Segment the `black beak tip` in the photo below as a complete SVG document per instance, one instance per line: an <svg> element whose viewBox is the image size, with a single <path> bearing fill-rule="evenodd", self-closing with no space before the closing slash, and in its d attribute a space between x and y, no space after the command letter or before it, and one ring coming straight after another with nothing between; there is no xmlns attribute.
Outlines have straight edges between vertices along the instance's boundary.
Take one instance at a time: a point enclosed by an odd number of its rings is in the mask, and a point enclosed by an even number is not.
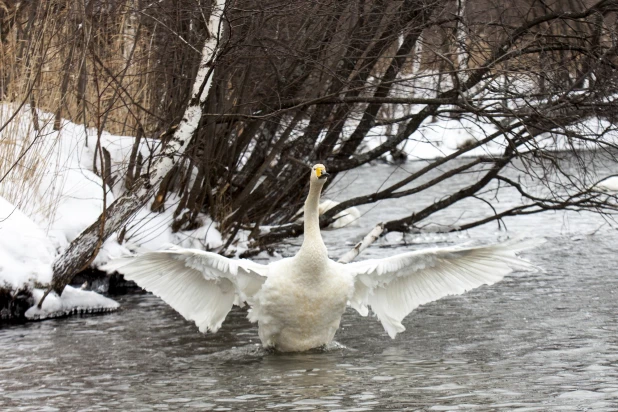
<svg viewBox="0 0 618 412"><path fill-rule="evenodd" d="M326 178L330 176L331 175L326 172L324 172L318 177L320 178L317 178L321 180Z"/></svg>

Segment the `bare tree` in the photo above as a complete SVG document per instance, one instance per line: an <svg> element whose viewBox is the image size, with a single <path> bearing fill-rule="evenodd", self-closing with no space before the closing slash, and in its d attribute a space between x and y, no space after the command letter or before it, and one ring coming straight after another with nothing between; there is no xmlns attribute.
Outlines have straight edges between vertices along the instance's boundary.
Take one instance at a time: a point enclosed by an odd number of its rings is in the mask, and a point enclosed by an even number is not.
<svg viewBox="0 0 618 412"><path fill-rule="evenodd" d="M493 192L511 188L522 192L522 205L503 211L488 209L492 215L445 230L461 230L508 216L560 209L592 210L612 214L614 207L589 190L596 174L588 167L564 170L564 161L584 165L554 150L562 143L578 159L582 148L608 160L613 160L611 110L616 81L612 74L615 58L615 1L496 3L484 1L460 3L440 1L377 2L370 5L352 2L310 4L299 1L282 5L275 2L261 5L267 10L277 7L278 15L262 21L267 13L231 14L245 31L230 35L236 49L221 65L217 81L238 86L219 100L204 117L204 130L216 131L214 141L198 137L190 155L199 159L201 173L194 185L194 208L212 213L228 236L228 246L240 228L252 231L256 250L302 232L302 225L289 223L301 203L306 183L305 171L299 164L323 161L334 174L360 167L397 149L409 139L421 139L427 123L442 118L493 125L493 132L474 137L455 152L428 163L408 177L374 193L345 201L324 215L322 225L331 223L334 215L348 207L417 194L462 173L468 173L470 185L454 189L450 195L408 217L385 223L385 231L420 229L433 214L463 199L477 199L485 204ZM519 168L531 177L530 186L542 185L547 190L541 195L533 195L508 177L507 169ZM397 131L371 150L363 150L363 143L386 125L397 125ZM462 160L471 150L498 144L503 147L501 154ZM603 130L587 130L584 121L593 118L610 121ZM415 50L422 50L421 65L412 60ZM265 234L260 234L259 225L275 225ZM409 114L386 118L385 113L405 113ZM282 38L282 33L296 33L297 37ZM251 60L242 60L251 49Z"/></svg>

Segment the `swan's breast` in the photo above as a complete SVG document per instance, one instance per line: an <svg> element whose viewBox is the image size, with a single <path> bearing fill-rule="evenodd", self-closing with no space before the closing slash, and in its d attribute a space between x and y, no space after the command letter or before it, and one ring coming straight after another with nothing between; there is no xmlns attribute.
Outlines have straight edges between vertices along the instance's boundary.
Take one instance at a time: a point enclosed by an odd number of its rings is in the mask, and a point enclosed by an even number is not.
<svg viewBox="0 0 618 412"><path fill-rule="evenodd" d="M352 280L349 275L335 270L334 265L326 265L320 273L307 273L306 268L291 259L277 262L276 266L272 267L267 280L260 291L255 311L255 317L258 322L263 343L268 346L284 347L288 350L300 350L309 349L305 346L315 347L329 343L339 325L340 320L352 291Z"/></svg>

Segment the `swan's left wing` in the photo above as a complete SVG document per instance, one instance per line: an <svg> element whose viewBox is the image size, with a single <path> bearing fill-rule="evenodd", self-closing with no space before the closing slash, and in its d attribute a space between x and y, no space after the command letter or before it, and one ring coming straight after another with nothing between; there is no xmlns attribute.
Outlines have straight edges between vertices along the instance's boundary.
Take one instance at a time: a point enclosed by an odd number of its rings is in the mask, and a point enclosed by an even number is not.
<svg viewBox="0 0 618 412"><path fill-rule="evenodd" d="M448 295L458 295L485 284L489 285L499 281L514 270L529 270L535 268L532 264L516 256L518 252L543 242L539 241L516 241L493 245L468 248L454 247L429 249L405 253L382 259L376 259L346 264L345 269L355 277L355 290L349 304L363 315L367 315L367 304L371 307L392 339L406 328L400 323L407 315L420 305L434 301Z"/></svg>
<svg viewBox="0 0 618 412"><path fill-rule="evenodd" d="M186 319L194 321L202 332L218 330L236 300L251 302L253 297L260 289L266 279L269 267L246 260L233 260L217 254L194 249L185 249L173 247L165 250L149 252L133 257L114 260L100 269L110 272L117 271L123 274L126 279L135 281L139 286L160 297Z"/></svg>

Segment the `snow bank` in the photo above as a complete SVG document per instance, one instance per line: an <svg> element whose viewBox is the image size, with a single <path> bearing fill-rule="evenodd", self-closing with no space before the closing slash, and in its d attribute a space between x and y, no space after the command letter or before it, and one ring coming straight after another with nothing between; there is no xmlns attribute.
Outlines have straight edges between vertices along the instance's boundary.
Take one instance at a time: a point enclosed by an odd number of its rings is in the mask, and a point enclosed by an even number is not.
<svg viewBox="0 0 618 412"><path fill-rule="evenodd" d="M53 130L53 115L38 110L40 131L34 130L30 107L24 107L11 123L0 134L3 162L0 166L0 176L4 176L13 163L18 163L0 184L0 286L11 290L28 289L36 302L51 280L53 261L80 233L97 219L105 207L123 193L127 166L136 139L130 136L118 136L105 132L99 136L96 131L64 120L59 131ZM168 243L195 248L212 248L222 245L221 235L206 214L198 217L205 224L195 230L172 233L170 225L178 198L167 200L164 213L152 213L147 205L128 223L124 243L120 244L114 234L103 245L92 265L98 267L113 259L129 254L130 250L157 249ZM61 298L52 294L47 297L43 309L31 308L26 316L39 319L77 312L112 310L117 307L116 303L95 293L66 288ZM97 143L110 154L112 182L104 182L99 175L102 168ZM137 148L144 159L159 150L158 140L142 138ZM0 124L6 122L14 112L10 104L0 104Z"/></svg>
<svg viewBox="0 0 618 412"><path fill-rule="evenodd" d="M0 195L15 205L45 232L53 244L57 252L61 251L100 215L104 207L104 203L109 204L116 198L108 186L104 186L101 178L93 172L93 167L101 170L100 162L93 165L94 152L97 142L97 131L65 121L59 131L53 130L52 114L38 111L41 127L39 133L30 126L33 120L29 109L23 108L10 126L0 136L0 141L5 152L11 147L13 154L11 159L19 159L24 156L18 167L13 170L0 185ZM104 132L101 136L101 146L118 156L129 156L134 140L132 136L114 136ZM118 253L118 243L112 238L103 245L104 254L111 256ZM112 170L122 176L123 160L112 158ZM13 113L10 105L2 105L0 110L2 121ZM141 150L146 154L150 151L144 142L144 146ZM30 168L34 168L34 177L28 174Z"/></svg>
<svg viewBox="0 0 618 412"><path fill-rule="evenodd" d="M31 282L45 284L51 281L52 271L51 266L55 253L55 247L42 229L16 207L0 196L0 287L7 287L11 289L18 289Z"/></svg>
<svg viewBox="0 0 618 412"><path fill-rule="evenodd" d="M614 194L618 193L618 176L612 175L594 185L593 189L598 191L607 193Z"/></svg>
<svg viewBox="0 0 618 412"><path fill-rule="evenodd" d="M429 160L447 156L465 147L476 143L497 132L495 125L480 119L473 121L467 118L457 119L440 118L434 121L427 119L411 137L397 147L411 160ZM598 118L589 118L576 125L570 126L567 129L576 133L581 136L597 139L601 136L600 141L609 143L614 145L618 143L618 132L612 123ZM561 134L545 133L540 135L535 139L534 148L541 148L552 151L559 151L577 149L589 149L593 144L583 139L569 139ZM501 136L487 143L466 152L464 156L498 156L503 154L507 146L507 141ZM389 137L385 125L373 129L362 150L366 152L371 150L386 142ZM392 155L388 154L384 157L389 161L393 160ZM527 149L522 147L523 152Z"/></svg>
<svg viewBox="0 0 618 412"><path fill-rule="evenodd" d="M19 173L11 173L0 187L0 196L5 196L46 233L58 253L62 252L83 230L95 221L106 206L125 191L124 185L127 167L136 139L131 136L119 136L104 132L100 135L100 146L110 154L112 182L104 186L101 177L94 172L102 169L97 149L98 132L64 120L59 131L53 131L53 115L38 111L41 127L40 133L28 126L33 122L29 108L24 108L15 119L10 130L0 135L0 143L8 143L12 145L16 158L27 149L41 154L36 160L45 161L44 170L40 171L41 178L26 186L24 193L22 180ZM197 217L205 224L195 230L172 233L170 225L178 198L172 197L166 201L164 213L152 213L147 205L128 223L124 244L119 244L115 236L110 237L104 244L93 264L97 267L115 258L130 254L129 250L142 249L155 249L170 243L185 247L212 248L222 245L221 236L208 216L201 214ZM153 139L141 138L137 149L145 159L160 149L160 141ZM13 113L10 105L0 105L0 118L7 118Z"/></svg>
<svg viewBox="0 0 618 412"><path fill-rule="evenodd" d="M27 289L32 292L31 308L26 311L25 316L29 319L43 319L53 317L63 316L74 313L97 313L116 310L119 305L115 301L93 292L84 291L67 286L60 297L53 292L44 301L43 307L39 309L36 305L39 301L52 279L52 266L56 252L52 241L41 228L20 210L0 196L0 288L8 289L13 291Z"/></svg>
<svg viewBox="0 0 618 412"><path fill-rule="evenodd" d="M127 226L126 237L131 244L145 250L155 250L160 249L167 245L172 244L187 248L212 249L223 245L222 236L216 228L214 222L206 215L201 213L197 216L202 225L194 230L181 231L174 233L170 230L170 225L174 219L173 214L180 199L172 194L165 202L163 212L152 213L148 207L141 209L133 218ZM105 262L101 262L98 266Z"/></svg>

